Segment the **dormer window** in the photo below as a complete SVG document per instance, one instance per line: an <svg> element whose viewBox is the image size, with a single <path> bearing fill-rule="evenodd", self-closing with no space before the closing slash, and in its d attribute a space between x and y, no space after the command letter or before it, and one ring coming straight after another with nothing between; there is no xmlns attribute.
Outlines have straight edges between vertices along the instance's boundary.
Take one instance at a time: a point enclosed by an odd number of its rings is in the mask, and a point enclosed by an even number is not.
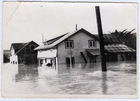
<svg viewBox="0 0 140 101"><path fill-rule="evenodd" d="M94 47L96 47L96 43L95 40L89 40L89 44L88 42L89 46L89 48Z"/></svg>
<svg viewBox="0 0 140 101"><path fill-rule="evenodd" d="M65 47L68 48L74 48L74 41L73 40L69 40L65 42Z"/></svg>

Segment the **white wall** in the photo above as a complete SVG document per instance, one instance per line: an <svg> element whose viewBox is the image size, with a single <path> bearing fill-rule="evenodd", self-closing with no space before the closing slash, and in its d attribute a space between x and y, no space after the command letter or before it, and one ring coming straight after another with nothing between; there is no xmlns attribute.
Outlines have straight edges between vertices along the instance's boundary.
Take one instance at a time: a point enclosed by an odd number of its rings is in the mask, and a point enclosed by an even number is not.
<svg viewBox="0 0 140 101"><path fill-rule="evenodd" d="M18 57L15 53L15 49L14 51L13 45L11 49L11 50L10 63L14 64L13 63L13 62L18 64Z"/></svg>
<svg viewBox="0 0 140 101"><path fill-rule="evenodd" d="M48 50L42 50L38 51L37 58L52 58L56 57L57 51L56 49L52 49Z"/></svg>

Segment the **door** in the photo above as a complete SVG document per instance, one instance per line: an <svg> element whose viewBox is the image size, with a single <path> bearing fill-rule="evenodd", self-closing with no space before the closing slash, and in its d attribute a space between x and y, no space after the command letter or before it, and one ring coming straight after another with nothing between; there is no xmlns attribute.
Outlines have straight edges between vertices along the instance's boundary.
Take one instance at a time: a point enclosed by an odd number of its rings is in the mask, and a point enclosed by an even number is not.
<svg viewBox="0 0 140 101"><path fill-rule="evenodd" d="M70 64L70 57L66 57L66 64ZM74 57L71 57L71 63L74 64L75 60L74 62Z"/></svg>

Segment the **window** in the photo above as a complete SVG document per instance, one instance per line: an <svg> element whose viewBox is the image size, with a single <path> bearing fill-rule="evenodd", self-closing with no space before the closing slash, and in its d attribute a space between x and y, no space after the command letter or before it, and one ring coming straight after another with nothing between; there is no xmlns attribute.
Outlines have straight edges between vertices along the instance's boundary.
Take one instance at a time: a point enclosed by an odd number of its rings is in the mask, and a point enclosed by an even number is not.
<svg viewBox="0 0 140 101"><path fill-rule="evenodd" d="M67 42L66 40L65 47L68 48L74 48L74 41L72 40L68 40Z"/></svg>
<svg viewBox="0 0 140 101"><path fill-rule="evenodd" d="M96 44L94 40L89 40L89 47L96 47Z"/></svg>

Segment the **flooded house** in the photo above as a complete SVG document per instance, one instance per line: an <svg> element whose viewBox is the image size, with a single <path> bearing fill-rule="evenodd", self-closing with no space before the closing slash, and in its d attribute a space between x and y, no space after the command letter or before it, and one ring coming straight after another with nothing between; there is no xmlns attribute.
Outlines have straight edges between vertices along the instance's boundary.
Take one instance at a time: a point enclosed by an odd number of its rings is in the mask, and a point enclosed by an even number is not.
<svg viewBox="0 0 140 101"><path fill-rule="evenodd" d="M23 43L12 43L10 49L11 53L10 62L12 64L21 64L19 63L28 64L32 64L37 63L37 51L36 51L33 49L39 46L39 45L33 41L29 41L31 42Z"/></svg>
<svg viewBox="0 0 140 101"><path fill-rule="evenodd" d="M45 42L43 43L45 44L38 47L34 49L38 51L38 56L37 56L39 64L40 65L45 65L50 64L48 65L59 64L65 64L84 63L91 63L100 61L100 54L99 39L97 35L92 34L86 30L82 28L73 32L69 32L63 35L56 37ZM135 50L120 43L116 39L115 41L111 39L109 41L113 41L108 43L108 37L109 39L108 35L106 39L106 36L104 39L106 40L105 47L106 56L108 60L120 60L118 59L122 58L122 54L126 53L130 53L135 52Z"/></svg>
<svg viewBox="0 0 140 101"><path fill-rule="evenodd" d="M11 54L10 50L4 50L3 53L3 63L7 63L10 62L10 58Z"/></svg>

